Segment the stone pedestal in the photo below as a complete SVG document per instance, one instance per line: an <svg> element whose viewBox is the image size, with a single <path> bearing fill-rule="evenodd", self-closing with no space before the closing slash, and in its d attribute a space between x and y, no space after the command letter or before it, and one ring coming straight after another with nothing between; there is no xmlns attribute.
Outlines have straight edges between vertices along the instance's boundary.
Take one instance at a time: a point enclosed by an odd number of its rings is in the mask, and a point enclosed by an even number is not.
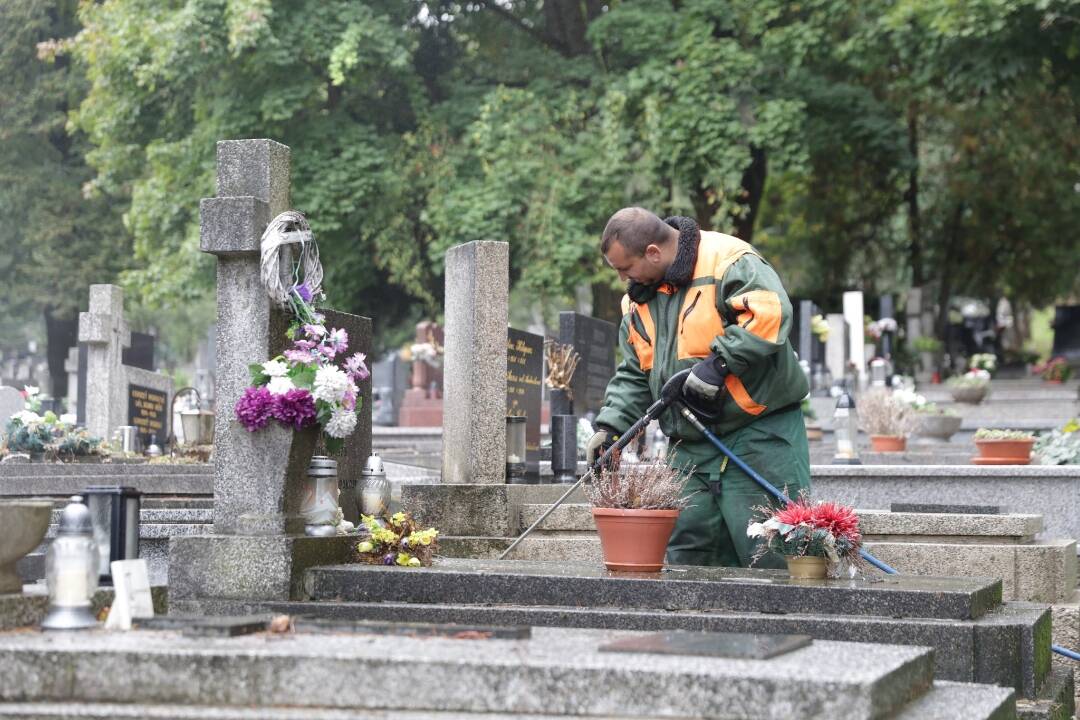
<svg viewBox="0 0 1080 720"><path fill-rule="evenodd" d="M477 241L454 247L447 251L445 265L445 320L443 482L498 484L505 481L505 426L506 404L508 278L508 244L503 242Z"/></svg>

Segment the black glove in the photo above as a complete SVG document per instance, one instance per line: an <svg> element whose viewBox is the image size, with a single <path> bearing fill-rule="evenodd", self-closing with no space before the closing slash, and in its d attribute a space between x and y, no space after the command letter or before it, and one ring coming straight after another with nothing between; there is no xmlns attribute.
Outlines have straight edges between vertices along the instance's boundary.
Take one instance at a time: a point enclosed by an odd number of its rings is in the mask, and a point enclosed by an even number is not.
<svg viewBox="0 0 1080 720"><path fill-rule="evenodd" d="M688 394L711 403L716 402L724 388L724 381L729 372L723 359L718 355L713 353L696 364L692 369L683 387L683 393Z"/></svg>
<svg viewBox="0 0 1080 720"><path fill-rule="evenodd" d="M602 425L597 425L595 434L590 438L585 447L586 459L586 466L591 469L599 456L613 445L614 445L618 438L616 431L609 427Z"/></svg>

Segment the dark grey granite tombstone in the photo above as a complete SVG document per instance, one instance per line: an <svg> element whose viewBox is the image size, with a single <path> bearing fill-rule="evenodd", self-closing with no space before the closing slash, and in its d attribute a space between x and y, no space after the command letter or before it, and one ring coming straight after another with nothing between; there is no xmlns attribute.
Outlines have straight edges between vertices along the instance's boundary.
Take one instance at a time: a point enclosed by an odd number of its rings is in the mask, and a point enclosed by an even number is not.
<svg viewBox="0 0 1080 720"><path fill-rule="evenodd" d="M539 477L542 380L544 371L543 346L544 340L542 336L509 327L507 343L506 415L522 415L526 417L526 470L529 475Z"/></svg>
<svg viewBox="0 0 1080 720"><path fill-rule="evenodd" d="M602 406L607 385L614 373L615 367L615 353L618 342L618 327L610 322L574 312L561 312L559 318L559 342L570 345L579 353L580 359L571 381L572 398L575 415L579 417L598 413Z"/></svg>
<svg viewBox="0 0 1080 720"><path fill-rule="evenodd" d="M155 338L152 334L137 332L130 332L130 346L123 349L122 354L122 364L130 366L154 371Z"/></svg>
<svg viewBox="0 0 1080 720"><path fill-rule="evenodd" d="M889 294L881 295L880 302L879 319L885 319L887 318L895 320L895 309L893 296ZM883 357L887 358L891 357L893 346L893 338L894 334L892 331L882 332L882 353Z"/></svg>
<svg viewBox="0 0 1080 720"><path fill-rule="evenodd" d="M1054 335L1052 355L1066 357L1074 366L1080 360L1080 305L1056 306L1053 325Z"/></svg>
<svg viewBox="0 0 1080 720"><path fill-rule="evenodd" d="M169 398L167 393L151 387L133 384L129 384L127 396L128 404L128 424L135 427L144 447L148 447L152 439L159 443L163 443L168 435L168 409Z"/></svg>

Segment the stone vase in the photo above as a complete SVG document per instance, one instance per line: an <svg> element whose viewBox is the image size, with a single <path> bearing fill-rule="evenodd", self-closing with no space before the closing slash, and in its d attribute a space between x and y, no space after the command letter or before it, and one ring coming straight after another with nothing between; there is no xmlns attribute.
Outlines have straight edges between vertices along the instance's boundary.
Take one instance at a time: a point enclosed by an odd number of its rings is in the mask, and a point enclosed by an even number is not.
<svg viewBox="0 0 1080 720"><path fill-rule="evenodd" d="M988 394L989 386L987 383L982 385L966 386L952 386L949 391L955 401L970 404L978 404L982 402Z"/></svg>
<svg viewBox="0 0 1080 720"><path fill-rule="evenodd" d="M667 544L680 511L676 510L652 510L593 507L592 512L601 542L605 566L612 571L635 572L659 572L663 565Z"/></svg>
<svg viewBox="0 0 1080 720"><path fill-rule="evenodd" d="M818 580L827 578L828 565L826 557L817 556L785 556L789 572L789 576L793 579L800 580Z"/></svg>
<svg viewBox="0 0 1080 720"><path fill-rule="evenodd" d="M4 528L0 536L0 594L21 593L23 583L16 570L16 563L40 544L48 529L53 505L51 501L16 500L0 502L0 527Z"/></svg>
<svg viewBox="0 0 1080 720"><path fill-rule="evenodd" d="M947 441L959 430L963 420L960 416L941 413L919 413L918 418L917 434L924 437Z"/></svg>

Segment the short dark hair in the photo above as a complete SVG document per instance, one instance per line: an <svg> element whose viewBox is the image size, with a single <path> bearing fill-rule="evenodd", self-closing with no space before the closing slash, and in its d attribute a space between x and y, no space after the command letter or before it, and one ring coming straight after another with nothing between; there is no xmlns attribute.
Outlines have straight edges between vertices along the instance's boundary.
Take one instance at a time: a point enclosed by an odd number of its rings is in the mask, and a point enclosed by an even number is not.
<svg viewBox="0 0 1080 720"><path fill-rule="evenodd" d="M664 245L670 238L672 228L651 211L638 207L627 207L616 212L609 220L604 229L600 246L601 253L606 255L613 242L617 241L630 253L635 256L641 256L650 244Z"/></svg>

